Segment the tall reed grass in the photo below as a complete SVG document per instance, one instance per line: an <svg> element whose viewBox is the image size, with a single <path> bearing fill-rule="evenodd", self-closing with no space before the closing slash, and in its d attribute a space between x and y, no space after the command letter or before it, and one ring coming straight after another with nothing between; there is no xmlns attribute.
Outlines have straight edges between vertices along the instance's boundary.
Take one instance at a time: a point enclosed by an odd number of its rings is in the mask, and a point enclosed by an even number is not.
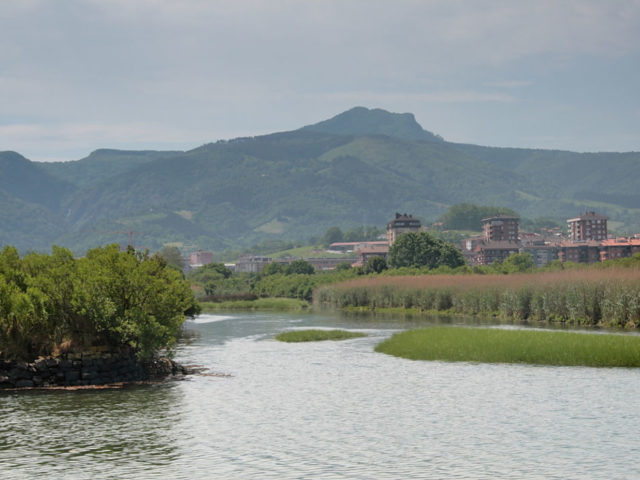
<svg viewBox="0 0 640 480"><path fill-rule="evenodd" d="M348 282L320 287L314 294L314 304L343 308L348 307L383 308L400 308L484 316L498 316L505 319L571 323L578 325L601 325L635 327L640 325L640 269L622 269L566 271L523 274L497 275L451 275L359 278Z"/></svg>

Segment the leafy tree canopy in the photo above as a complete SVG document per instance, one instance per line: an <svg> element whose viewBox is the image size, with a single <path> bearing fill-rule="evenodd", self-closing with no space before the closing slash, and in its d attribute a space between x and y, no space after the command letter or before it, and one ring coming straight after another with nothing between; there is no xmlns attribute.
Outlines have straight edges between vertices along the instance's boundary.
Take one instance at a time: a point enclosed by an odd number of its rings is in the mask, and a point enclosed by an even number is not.
<svg viewBox="0 0 640 480"><path fill-rule="evenodd" d="M321 240L322 245L326 248L330 246L333 243L342 242L344 238L342 230L338 226L333 226L328 229L323 236Z"/></svg>
<svg viewBox="0 0 640 480"><path fill-rule="evenodd" d="M186 315L193 315L200 311L188 283L182 279L182 274L169 266L161 256L129 250L121 252L117 244L90 250L84 259L75 259L69 250L54 246L51 255L32 253L20 259L17 250L7 246L0 253L0 353L5 358L31 359L39 355L51 354L63 343L80 349L93 345L103 345L118 348L125 346L132 348L139 356L148 358L160 349L169 348L175 343Z"/></svg>
<svg viewBox="0 0 640 480"><path fill-rule="evenodd" d="M461 266L465 264L464 258L461 252L452 245L437 238L426 232L410 232L401 235L390 248L388 257L389 263L393 268L404 267L426 267L432 269L441 266L447 266L453 268Z"/></svg>
<svg viewBox="0 0 640 480"><path fill-rule="evenodd" d="M305 260L300 259L292 262L285 268L285 273L289 275L294 274L301 274L310 275L315 273L315 270L312 264Z"/></svg>
<svg viewBox="0 0 640 480"><path fill-rule="evenodd" d="M381 256L374 256L369 258L366 263L364 267L364 274L378 273L378 274L382 272L388 268L386 260Z"/></svg>
<svg viewBox="0 0 640 480"><path fill-rule="evenodd" d="M158 255L162 257L167 263L170 266L182 271L185 265L184 259L180 251L177 247L173 246L164 246L160 251L159 249Z"/></svg>
<svg viewBox="0 0 640 480"><path fill-rule="evenodd" d="M489 206L483 206L467 203L460 203L452 206L440 219L445 229L462 230L482 230L482 224L481 220L488 217L499 214L518 216L517 212L508 208Z"/></svg>

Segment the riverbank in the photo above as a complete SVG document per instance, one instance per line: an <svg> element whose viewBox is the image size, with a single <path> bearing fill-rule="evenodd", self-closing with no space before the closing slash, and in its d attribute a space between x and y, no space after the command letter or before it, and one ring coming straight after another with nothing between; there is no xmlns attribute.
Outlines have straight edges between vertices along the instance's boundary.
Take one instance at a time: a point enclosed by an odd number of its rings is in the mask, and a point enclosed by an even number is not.
<svg viewBox="0 0 640 480"><path fill-rule="evenodd" d="M35 362L0 361L0 389L43 388L71 388L117 386L131 383L163 380L170 377L184 376L191 373L189 369L166 357L162 357L141 361L129 352L87 352L83 353L71 353L56 357L40 357Z"/></svg>
<svg viewBox="0 0 640 480"><path fill-rule="evenodd" d="M576 325L596 325L635 328L640 325L640 272L636 269L611 269L603 270L567 271L543 273L501 275L445 275L389 277L370 277L322 287L314 293L314 305L345 309L381 311L394 311L409 313L441 313L497 318L518 321L559 322Z"/></svg>
<svg viewBox="0 0 640 480"><path fill-rule="evenodd" d="M458 362L505 363L520 363L540 365L606 367L640 367L640 336L630 335L596 334L559 331L555 332L536 330L511 330L490 328L442 327L431 327L398 333L376 346L375 351L413 360L434 360Z"/></svg>
<svg viewBox="0 0 640 480"><path fill-rule="evenodd" d="M272 311L300 311L307 310L311 307L308 301L292 298L266 297L268 298L258 298L254 300L232 300L217 302L200 302L200 306L203 313L207 313L225 311L255 311L259 310Z"/></svg>

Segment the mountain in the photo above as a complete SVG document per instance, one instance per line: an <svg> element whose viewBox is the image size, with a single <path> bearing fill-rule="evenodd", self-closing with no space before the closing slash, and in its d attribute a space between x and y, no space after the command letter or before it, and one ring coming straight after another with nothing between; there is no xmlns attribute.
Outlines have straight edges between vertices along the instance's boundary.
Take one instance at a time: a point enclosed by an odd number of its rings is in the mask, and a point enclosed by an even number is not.
<svg viewBox="0 0 640 480"><path fill-rule="evenodd" d="M509 207L530 218L551 217L561 220L590 208L610 216L614 227L640 231L640 204L635 185L640 184L640 153L580 153L527 149L496 148L451 143L421 128L413 116L357 107L320 123L288 132L211 143L185 152L99 150L79 161L46 164L32 162L12 152L0 153L0 242L17 245L20 249L40 249L53 243L68 246L79 254L100 243L127 242L131 231L136 246L155 250L167 243L181 244L184 250L200 248L215 250L247 246L265 238L302 240L321 235L333 224L347 229L361 224L382 226L398 211L409 212L433 222L452 205L461 202Z"/></svg>
<svg viewBox="0 0 640 480"><path fill-rule="evenodd" d="M423 129L417 122L413 114L409 113L398 114L379 109L368 109L364 107L355 107L330 119L302 128L302 130L341 135L363 136L368 135L382 135L407 140L421 140L443 142L442 138Z"/></svg>

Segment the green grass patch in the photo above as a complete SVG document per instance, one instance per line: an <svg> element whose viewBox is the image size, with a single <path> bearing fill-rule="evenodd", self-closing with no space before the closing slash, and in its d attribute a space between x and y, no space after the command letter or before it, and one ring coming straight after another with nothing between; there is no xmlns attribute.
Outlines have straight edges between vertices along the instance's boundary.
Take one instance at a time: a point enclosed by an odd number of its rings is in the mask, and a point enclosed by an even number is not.
<svg viewBox="0 0 640 480"><path fill-rule="evenodd" d="M592 334L569 332L556 332L533 330L512 330L477 328L447 327L430 327L430 328L411 330L395 334L389 339L378 344L375 351L414 360L437 360L458 362L509 363L521 363L543 365L604 367L640 367L640 336L604 334Z"/></svg>
<svg viewBox="0 0 640 480"><path fill-rule="evenodd" d="M279 341L288 342L305 342L331 340L343 340L362 337L366 336L366 334L359 332L352 332L344 330L326 330L310 329L308 330L299 330L284 332L276 335L275 339Z"/></svg>
<svg viewBox="0 0 640 480"><path fill-rule="evenodd" d="M303 300L288 298L259 298L255 300L243 300L215 302L201 302L200 305L203 312L209 312L235 310L265 310L288 311L297 311L309 309L309 303Z"/></svg>

